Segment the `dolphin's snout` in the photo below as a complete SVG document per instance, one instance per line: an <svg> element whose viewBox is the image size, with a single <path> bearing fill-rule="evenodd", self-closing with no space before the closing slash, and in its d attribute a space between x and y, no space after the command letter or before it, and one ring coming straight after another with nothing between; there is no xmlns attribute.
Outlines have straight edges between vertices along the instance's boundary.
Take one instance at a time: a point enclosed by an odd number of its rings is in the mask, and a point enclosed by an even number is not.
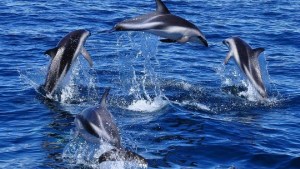
<svg viewBox="0 0 300 169"><path fill-rule="evenodd" d="M91 36L91 31L87 30L88 34L88 37Z"/></svg>

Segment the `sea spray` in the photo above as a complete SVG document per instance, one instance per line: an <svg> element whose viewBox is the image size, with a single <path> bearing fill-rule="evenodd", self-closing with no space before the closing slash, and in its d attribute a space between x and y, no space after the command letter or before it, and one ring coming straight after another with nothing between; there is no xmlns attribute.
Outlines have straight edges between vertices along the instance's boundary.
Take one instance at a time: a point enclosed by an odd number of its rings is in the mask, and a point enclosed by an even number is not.
<svg viewBox="0 0 300 169"><path fill-rule="evenodd" d="M129 97L132 97L131 101L127 103L127 109L134 111L150 112L159 110L167 104L167 100L161 99L164 97L161 89L158 75L155 70L160 68L159 62L156 57L158 42L157 37L146 33L128 33L119 37L117 47L118 45L118 53L120 66L119 69L119 78L121 86L121 91L124 92L124 95L129 95Z"/></svg>
<svg viewBox="0 0 300 169"><path fill-rule="evenodd" d="M88 166L94 168L112 168L121 169L125 168L125 162L119 161L121 162L110 162L99 164L98 159L101 155L102 154L112 149L113 147L109 144L106 143L99 140L99 143L92 143L88 142L80 136L77 130L71 130L70 140L68 144L65 147L62 154L62 157L65 162L74 167L80 165Z"/></svg>
<svg viewBox="0 0 300 169"><path fill-rule="evenodd" d="M70 74L66 76L66 77L62 82L61 93L59 93L59 101L62 103L79 103L88 101L92 102L96 100L99 98L98 93L96 89L96 73L92 70L94 69L88 70L89 68L83 66L82 61L83 63L82 58L78 57L71 70Z"/></svg>

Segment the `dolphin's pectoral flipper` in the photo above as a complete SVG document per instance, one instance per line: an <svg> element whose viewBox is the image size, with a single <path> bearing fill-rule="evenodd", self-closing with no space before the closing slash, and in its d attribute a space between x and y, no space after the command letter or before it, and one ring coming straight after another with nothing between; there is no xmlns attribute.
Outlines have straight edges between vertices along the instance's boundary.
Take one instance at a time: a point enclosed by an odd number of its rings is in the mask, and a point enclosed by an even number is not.
<svg viewBox="0 0 300 169"><path fill-rule="evenodd" d="M156 12L158 12L164 14L170 14L170 13L168 9L165 5L161 0L156 0L156 4L157 8L156 6Z"/></svg>
<svg viewBox="0 0 300 169"><path fill-rule="evenodd" d="M160 39L161 42L168 43L172 43L176 42L176 40L168 39Z"/></svg>
<svg viewBox="0 0 300 169"><path fill-rule="evenodd" d="M227 64L229 60L233 54L233 52L234 51L230 50L227 55L224 61L224 64Z"/></svg>
<svg viewBox="0 0 300 169"><path fill-rule="evenodd" d="M57 47L50 49L44 52L46 53L43 54L47 55L46 54L50 56L52 58L54 58L59 48L60 47Z"/></svg>
<svg viewBox="0 0 300 169"><path fill-rule="evenodd" d="M148 163L147 163L146 159L139 155L133 152L118 148L115 148L102 154L99 158L99 163L101 163L107 161L129 161L134 162L145 167L147 167Z"/></svg>
<svg viewBox="0 0 300 169"><path fill-rule="evenodd" d="M253 57L258 57L260 54L261 53L266 49L263 48L255 48L257 49L253 49Z"/></svg>
<svg viewBox="0 0 300 169"><path fill-rule="evenodd" d="M88 62L91 67L93 66L93 62L90 55L87 50L83 47L81 49L81 53Z"/></svg>

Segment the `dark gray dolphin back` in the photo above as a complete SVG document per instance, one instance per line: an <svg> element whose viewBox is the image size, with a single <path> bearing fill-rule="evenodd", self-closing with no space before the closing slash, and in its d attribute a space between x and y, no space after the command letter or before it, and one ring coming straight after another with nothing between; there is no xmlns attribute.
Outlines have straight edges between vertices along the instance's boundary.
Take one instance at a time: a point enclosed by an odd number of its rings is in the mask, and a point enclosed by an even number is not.
<svg viewBox="0 0 300 169"><path fill-rule="evenodd" d="M237 48L240 58L241 66L240 66L244 73L245 71L246 73L246 67L248 67L251 75L252 75L254 80L257 85L261 87L263 91L258 90L259 94L263 97L266 97L265 87L262 80L262 77L259 65L258 58L260 54L260 53L264 51L264 48L262 48L252 49L246 42L241 39L237 37L235 37L233 38L237 46ZM255 82L250 82L253 83Z"/></svg>
<svg viewBox="0 0 300 169"><path fill-rule="evenodd" d="M62 39L60 41L57 45L58 49L59 48L64 46L65 48L64 53L64 57L61 61L58 73L61 74L63 71L65 66L67 66L67 71L66 69L67 73L71 66L71 62L69 61L72 61L76 50L80 42L80 40L82 36L86 31L86 30L81 29L79 30L78 30L71 32L68 34ZM48 52L47 50L46 52Z"/></svg>
<svg viewBox="0 0 300 169"><path fill-rule="evenodd" d="M245 42L241 39L237 37L233 37L233 41L234 40L237 47L237 52L239 53L240 59L240 67L244 73L245 71L246 73L245 67L242 65L248 66L246 67L250 67L250 64L248 56L251 56L252 54L252 50L250 46Z"/></svg>
<svg viewBox="0 0 300 169"><path fill-rule="evenodd" d="M257 85L261 87L261 90L258 90L259 94L266 99L267 95L266 89L263 82L262 75L260 69L258 58L261 52L262 53L265 49L263 48L257 48L252 50L252 55L251 62L254 64L251 64L251 74L252 74L255 81L256 81Z"/></svg>
<svg viewBox="0 0 300 169"><path fill-rule="evenodd" d="M79 52L81 46L79 45L83 45L85 39L82 38L84 38L84 34L89 33L87 30L81 29L80 30L76 30L67 34L66 36L61 39L55 48L47 50L45 54L49 55L52 59L49 67L46 79L44 86L45 91L48 93L52 94L52 93L56 86L59 82L60 78L66 74L69 70L74 59Z"/></svg>

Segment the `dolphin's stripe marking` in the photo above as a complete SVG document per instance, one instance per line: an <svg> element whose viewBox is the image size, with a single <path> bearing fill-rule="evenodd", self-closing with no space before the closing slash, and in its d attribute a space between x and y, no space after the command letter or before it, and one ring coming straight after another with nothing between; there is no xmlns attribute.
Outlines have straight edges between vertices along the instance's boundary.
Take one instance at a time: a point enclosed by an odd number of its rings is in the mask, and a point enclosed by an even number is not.
<svg viewBox="0 0 300 169"><path fill-rule="evenodd" d="M50 55L52 59L49 67L48 72L44 86L45 92L46 90L46 94L49 98L53 94L56 89L58 85L67 73L79 54L81 52L83 56L87 59L90 65L92 66L92 59L91 59L89 54L85 49L83 46L87 38L90 34L90 32L85 30L80 29L82 30L78 30L71 32L61 39L55 48L48 50L44 53Z"/></svg>
<svg viewBox="0 0 300 169"><path fill-rule="evenodd" d="M137 25L135 25L128 23L124 23L124 25L123 26L127 28L125 29L132 30L144 30L151 29L155 29L159 28L163 26L163 23L161 22L152 22L150 23L142 23L138 25L138 27L137 29Z"/></svg>
<svg viewBox="0 0 300 169"><path fill-rule="evenodd" d="M135 153L128 151L124 150L121 145L121 140L119 132L112 115L108 110L106 105L106 101L108 93L109 93L109 89L106 89L101 99L100 104L94 107L86 109L76 116L75 120L75 124L80 134L88 141L92 141L96 138L97 144L99 141L99 139L106 141L116 148L102 154L99 158L99 162L112 161L133 161L143 165L147 166L147 161L142 157ZM89 135L85 135L86 132ZM92 137L91 139L90 134Z"/></svg>
<svg viewBox="0 0 300 169"><path fill-rule="evenodd" d="M267 93L263 83L262 77L259 64L258 59L259 54L265 50L262 48L252 49L248 44L241 39L237 37L233 37L224 40L223 43L229 47L229 52L226 57L224 63L226 64L232 55L234 58L237 64L244 73L248 79L254 87L263 98L267 97Z"/></svg>
<svg viewBox="0 0 300 169"><path fill-rule="evenodd" d="M100 138L102 138L106 140L111 140L111 138L104 128L103 123L104 122L100 121L100 126L98 126L94 124L91 122L89 122L90 125L97 134L99 137Z"/></svg>

